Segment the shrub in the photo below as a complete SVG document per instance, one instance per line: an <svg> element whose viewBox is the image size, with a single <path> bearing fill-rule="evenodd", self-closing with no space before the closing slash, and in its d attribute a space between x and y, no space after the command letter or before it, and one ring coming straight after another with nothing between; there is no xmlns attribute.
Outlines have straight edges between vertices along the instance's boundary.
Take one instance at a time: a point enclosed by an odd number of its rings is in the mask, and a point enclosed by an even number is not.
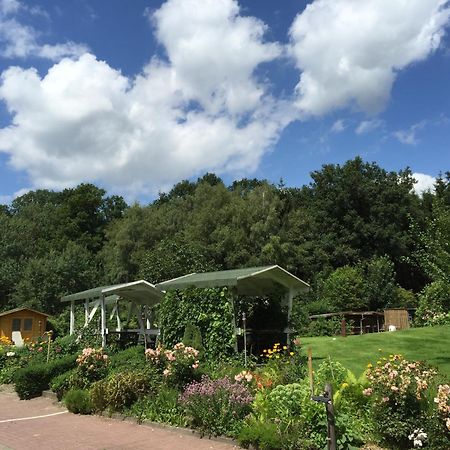
<svg viewBox="0 0 450 450"><path fill-rule="evenodd" d="M68 392L64 398L65 405L70 412L77 414L90 414L92 411L92 407L88 390L77 389L73 389Z"/></svg>
<svg viewBox="0 0 450 450"><path fill-rule="evenodd" d="M245 423L240 432L238 437L238 441L241 446L248 449L251 445L257 449L264 450L278 450L283 448L283 439L278 430L276 424L269 422L262 422L252 419Z"/></svg>
<svg viewBox="0 0 450 450"><path fill-rule="evenodd" d="M78 367L78 371L81 377L85 379L88 382L92 382L104 378L107 374L108 359L108 355L104 353L103 348L96 349L89 347L83 349L82 353L78 356L76 360Z"/></svg>
<svg viewBox="0 0 450 450"><path fill-rule="evenodd" d="M80 377L78 376L78 372L76 368L60 374L53 378L50 383L50 388L57 396L58 400L61 400L68 391L73 388L82 388L86 387L82 383Z"/></svg>
<svg viewBox="0 0 450 450"><path fill-rule="evenodd" d="M371 413L375 431L382 443L394 448L407 449L411 444L409 437L414 431L420 429L422 424L426 419L427 403L426 392L436 372L418 361L410 362L404 359L399 355L390 355L390 357L380 359L375 367L368 365L367 376L370 386L363 392L372 398L372 404Z"/></svg>
<svg viewBox="0 0 450 450"><path fill-rule="evenodd" d="M435 281L425 286L419 296L419 307L416 312L415 320L415 324L421 326L429 326L450 324L450 287L443 281Z"/></svg>
<svg viewBox="0 0 450 450"><path fill-rule="evenodd" d="M151 421L164 423L176 426L186 426L187 424L186 416L182 407L179 403L179 392L175 389L162 385L155 397L146 397L141 399L134 403L128 411L128 414L135 417L140 421Z"/></svg>
<svg viewBox="0 0 450 450"><path fill-rule="evenodd" d="M200 382L194 382L187 386L180 399L181 404L183 405L190 419L191 425L206 434L213 435L218 435L237 436L243 419L250 411L250 405L253 398L247 386L239 382L233 382L227 377L217 380L211 380L204 376Z"/></svg>
<svg viewBox="0 0 450 450"><path fill-rule="evenodd" d="M27 399L41 395L43 390L48 389L51 380L58 375L71 369L75 366L76 362L75 356L66 356L66 357L47 363L32 364L17 371L12 378L15 385L15 389L18 394L20 399Z"/></svg>
<svg viewBox="0 0 450 450"><path fill-rule="evenodd" d="M281 384L287 384L296 382L303 378L303 377L306 372L306 358L302 355L301 348L299 341L295 340L294 345L290 348L285 345L283 346L279 343L275 343L272 348L263 350L262 356L265 358L266 364L264 371L267 375L269 375L274 385Z"/></svg>
<svg viewBox="0 0 450 450"><path fill-rule="evenodd" d="M112 372L119 371L124 369L129 370L141 370L146 368L147 364L143 346L139 345L137 346L130 347L113 355L109 359L109 370Z"/></svg>
<svg viewBox="0 0 450 450"><path fill-rule="evenodd" d="M91 402L92 410L96 412L101 412L105 410L108 406L107 390L108 384L108 380L100 380L93 383L89 391L90 398Z"/></svg>
<svg viewBox="0 0 450 450"><path fill-rule="evenodd" d="M141 371L136 371L132 372L115 373L106 381L106 390L105 394L107 406L116 411L120 411L131 406L136 401L140 398L151 392L153 387L149 378L145 372Z"/></svg>
<svg viewBox="0 0 450 450"><path fill-rule="evenodd" d="M315 375L315 380L316 388L319 392L323 392L326 383L331 383L333 390L335 393L346 380L349 374L348 370L340 363L329 358L321 363Z"/></svg>
<svg viewBox="0 0 450 450"><path fill-rule="evenodd" d="M198 358L199 354L198 350L186 346L182 343L177 343L172 350L165 350L161 347L154 349L147 349L145 354L151 365L162 373L166 382L170 386L181 389L192 381L198 379L200 375L199 369L199 362Z"/></svg>

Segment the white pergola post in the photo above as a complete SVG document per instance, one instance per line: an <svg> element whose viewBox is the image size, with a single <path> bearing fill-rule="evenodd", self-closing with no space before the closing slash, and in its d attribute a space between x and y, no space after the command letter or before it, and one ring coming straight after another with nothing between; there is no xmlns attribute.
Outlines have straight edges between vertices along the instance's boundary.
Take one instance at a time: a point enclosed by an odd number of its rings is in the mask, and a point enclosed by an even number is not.
<svg viewBox="0 0 450 450"><path fill-rule="evenodd" d="M74 334L75 322L75 303L76 302L72 301L70 303L70 326L69 330L71 336L72 335Z"/></svg>
<svg viewBox="0 0 450 450"><path fill-rule="evenodd" d="M85 317L85 322L84 326L86 327L88 325L89 321L89 317L90 313L89 308L89 299L85 299L84 305Z"/></svg>
<svg viewBox="0 0 450 450"><path fill-rule="evenodd" d="M231 297L232 317L232 322L234 341L234 347L236 354L238 351L237 331L236 329L236 314L235 303L236 291L233 287L230 291L231 293Z"/></svg>
<svg viewBox="0 0 450 450"><path fill-rule="evenodd" d="M106 313L105 296L102 294L100 301L101 307L101 325L102 345L104 347L106 347L106 336L107 332L106 325L107 321L106 320Z"/></svg>

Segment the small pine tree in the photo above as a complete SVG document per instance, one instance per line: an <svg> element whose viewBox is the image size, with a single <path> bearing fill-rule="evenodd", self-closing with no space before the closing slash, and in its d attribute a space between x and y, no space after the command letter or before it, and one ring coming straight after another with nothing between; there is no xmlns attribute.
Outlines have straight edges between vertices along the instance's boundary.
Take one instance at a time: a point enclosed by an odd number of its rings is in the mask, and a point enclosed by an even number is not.
<svg viewBox="0 0 450 450"><path fill-rule="evenodd" d="M198 326L188 323L185 328L184 336L182 342L183 340L184 345L193 347L199 351L202 357L204 353L204 348L203 348L201 332Z"/></svg>

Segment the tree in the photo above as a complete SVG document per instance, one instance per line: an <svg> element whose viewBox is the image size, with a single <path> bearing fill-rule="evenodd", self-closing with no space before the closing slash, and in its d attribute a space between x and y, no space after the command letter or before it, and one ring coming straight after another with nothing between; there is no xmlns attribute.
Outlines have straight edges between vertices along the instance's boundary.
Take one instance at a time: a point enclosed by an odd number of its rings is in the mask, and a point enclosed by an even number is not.
<svg viewBox="0 0 450 450"><path fill-rule="evenodd" d="M365 294L365 287L363 278L360 272L356 267L345 266L337 269L326 278L320 290L321 295L321 299L332 307L334 311L358 311L367 310L368 304Z"/></svg>

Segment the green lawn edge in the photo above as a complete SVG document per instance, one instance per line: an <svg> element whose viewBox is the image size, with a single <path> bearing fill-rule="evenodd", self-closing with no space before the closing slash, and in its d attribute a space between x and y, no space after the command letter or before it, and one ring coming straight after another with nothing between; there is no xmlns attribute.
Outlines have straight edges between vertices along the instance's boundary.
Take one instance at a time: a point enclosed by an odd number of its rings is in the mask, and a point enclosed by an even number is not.
<svg viewBox="0 0 450 450"><path fill-rule="evenodd" d="M381 356L392 354L401 354L407 359L425 361L429 364L438 368L443 375L450 378L450 326L435 326L437 327L412 328L407 330L359 335L354 335L346 337L307 337L301 338L301 342L305 349L312 347L314 368L318 366L320 362L329 357L340 362L358 376L364 371L368 363L374 364Z"/></svg>

